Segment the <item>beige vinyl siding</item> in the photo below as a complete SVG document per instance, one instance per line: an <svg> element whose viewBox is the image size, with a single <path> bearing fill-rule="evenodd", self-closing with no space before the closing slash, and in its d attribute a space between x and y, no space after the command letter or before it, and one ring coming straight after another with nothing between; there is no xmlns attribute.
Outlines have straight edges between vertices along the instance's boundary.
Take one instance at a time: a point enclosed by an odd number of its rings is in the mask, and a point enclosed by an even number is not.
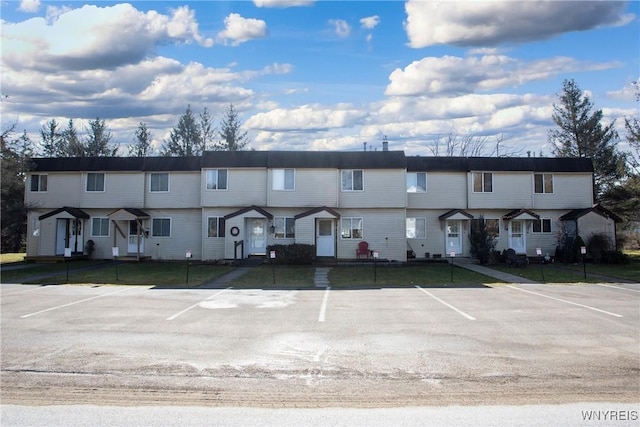
<svg viewBox="0 0 640 427"><path fill-rule="evenodd" d="M78 207L81 202L84 189L84 183L81 178L82 175L77 172L43 172L38 175L47 175L47 192L34 192L30 191L30 183L31 177L29 176L26 183L25 200L26 206L35 206L45 208L59 208L63 206Z"/></svg>
<svg viewBox="0 0 640 427"><path fill-rule="evenodd" d="M461 172L427 172L427 193L407 193L407 207L411 209L416 208L447 209L463 209L467 207L467 178L465 173Z"/></svg>
<svg viewBox="0 0 640 427"><path fill-rule="evenodd" d="M179 207L192 208L200 206L200 192L198 191L200 182L200 172L169 172L169 192L150 192L150 179L152 172L146 173L145 186L146 197L145 204L145 208L153 209L154 208L174 208Z"/></svg>
<svg viewBox="0 0 640 427"><path fill-rule="evenodd" d="M600 233L606 234L612 242L615 242L615 225L613 220L604 217L593 212L591 212L578 219L578 234L582 237L585 244L588 244L589 240L593 234Z"/></svg>
<svg viewBox="0 0 640 427"><path fill-rule="evenodd" d="M339 208L373 208L400 207L404 208L406 204L406 175L404 170L365 169L363 179L364 191L339 191ZM337 183L340 189L341 182Z"/></svg>
<svg viewBox="0 0 640 427"><path fill-rule="evenodd" d="M295 243L304 244L315 245L315 222L317 217L311 216L307 216L297 219L295 223L295 231L296 235L295 239Z"/></svg>
<svg viewBox="0 0 640 427"><path fill-rule="evenodd" d="M391 260L406 261L405 216L405 208L399 209L348 209L340 210L341 219L355 217L359 217L363 218L363 239L342 239L340 222L338 225L338 229L336 238L337 242L337 258L356 258L356 248L361 241L365 241L369 243L369 247L379 253L379 257Z"/></svg>
<svg viewBox="0 0 640 427"><path fill-rule="evenodd" d="M301 206L323 206L334 207L337 203L337 199L338 179L339 175L337 169L294 169L295 177L295 190L273 190L272 179L272 170L269 170L268 177L267 194L268 206L296 207Z"/></svg>
<svg viewBox="0 0 640 427"><path fill-rule="evenodd" d="M249 206L253 205L262 206L266 206L267 170L262 168L234 168L228 170L228 186L227 190L206 190L206 171L209 169L203 169L201 175L201 185L200 183L202 207L226 206L230 207L237 206Z"/></svg>
<svg viewBox="0 0 640 427"><path fill-rule="evenodd" d="M165 259L186 260L186 252L191 251L193 260L202 260L202 214L200 209L182 209L178 210L168 209L147 210L147 212L150 216L149 220L145 220L145 230L148 226L149 236L145 243L145 255L149 255L156 259ZM170 237L154 237L151 232L152 226L152 222L154 218L171 218L171 233Z"/></svg>
<svg viewBox="0 0 640 427"><path fill-rule="evenodd" d="M49 239L48 237L42 238L49 235L45 234L43 236L42 221L37 220L39 216L45 214L47 210L34 210L30 210L27 215L27 222L26 247L27 249L26 256L36 256L44 254L42 246L51 245L52 255L54 250L55 239ZM34 236L34 230L39 230L37 236ZM46 230L49 232L52 230Z"/></svg>
<svg viewBox="0 0 640 427"><path fill-rule="evenodd" d="M202 260L216 260L225 258L225 241L229 239L233 240L235 238L229 234L228 229L225 224L225 237L208 237L208 217L216 217L220 218L232 212L232 209L227 208L223 209L214 209L208 208L202 210L202 220L201 218L202 229L201 233L202 239Z"/></svg>
<svg viewBox="0 0 640 427"><path fill-rule="evenodd" d="M593 205L592 178L591 174L564 173L553 173L553 193L534 194L534 209L569 209L588 208Z"/></svg>
<svg viewBox="0 0 640 427"><path fill-rule="evenodd" d="M478 209L503 208L507 209L522 208L532 208L533 202L533 175L529 172L522 173L516 172L501 172L483 171L493 173L493 192L473 192L473 173L468 173L468 181L469 209Z"/></svg>
<svg viewBox="0 0 640 427"><path fill-rule="evenodd" d="M548 253L552 256L555 254L555 249L558 244L558 237L562 230L563 225L559 218L559 217L567 212L564 210L534 210L542 219L550 219L551 227L551 233L533 233L533 229L531 221L528 221L526 241L527 241L527 252L530 256L534 256L536 253L536 248L540 248L543 254ZM500 250L507 249L507 239L505 238L505 244L495 249ZM508 230L504 230L505 236L506 238L508 234Z"/></svg>
<svg viewBox="0 0 640 427"><path fill-rule="evenodd" d="M418 258L424 258L426 251L430 253L431 259L436 254L440 254L442 258L450 256L446 251L446 221L442 221L438 218L449 210L416 210L412 209L407 211L407 217L426 218L426 239L406 239ZM463 253L456 255L466 257L470 256L469 249L469 220L461 220L460 223L461 240Z"/></svg>
<svg viewBox="0 0 640 427"><path fill-rule="evenodd" d="M111 208L116 209L124 207L131 208L144 208L145 182L145 175L140 172L105 172L105 191L90 192L86 191L87 172L79 175L81 182L81 199L78 207L83 208ZM58 207L69 205L65 203L59 203Z"/></svg>

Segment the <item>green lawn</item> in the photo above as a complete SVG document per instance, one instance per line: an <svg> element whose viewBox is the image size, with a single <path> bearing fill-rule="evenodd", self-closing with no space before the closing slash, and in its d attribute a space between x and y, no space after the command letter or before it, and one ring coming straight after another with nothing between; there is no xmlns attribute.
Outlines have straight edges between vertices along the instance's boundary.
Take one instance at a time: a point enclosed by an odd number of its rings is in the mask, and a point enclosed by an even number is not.
<svg viewBox="0 0 640 427"><path fill-rule="evenodd" d="M131 262L117 264L109 262L104 267L103 262L93 261L74 261L66 263L46 264L37 264L28 268L2 272L2 282L45 283L81 283L104 284L123 284L138 285L196 287L232 270L233 267L193 263L188 269L188 284L187 280L187 263L170 263L148 262L139 263ZM69 276L67 281L67 266L69 270Z"/></svg>
<svg viewBox="0 0 640 427"><path fill-rule="evenodd" d="M340 266L332 267L328 275L332 288L341 288L379 286L394 286L439 285L460 286L477 285L496 282L496 280L455 266L453 270L453 282L451 278L451 268L445 264L414 267L406 267ZM261 266L250 269L249 273L230 283L234 288L277 287L315 288L314 279L315 268L311 266L278 266L274 268L270 266Z"/></svg>

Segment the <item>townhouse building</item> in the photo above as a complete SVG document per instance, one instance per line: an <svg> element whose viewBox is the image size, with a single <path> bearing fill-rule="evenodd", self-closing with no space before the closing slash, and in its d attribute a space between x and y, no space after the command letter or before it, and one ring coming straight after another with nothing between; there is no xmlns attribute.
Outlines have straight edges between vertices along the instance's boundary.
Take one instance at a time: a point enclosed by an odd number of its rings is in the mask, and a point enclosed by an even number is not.
<svg viewBox="0 0 640 427"><path fill-rule="evenodd" d="M207 152L198 157L98 158L34 158L25 193L28 216L27 257L60 256L85 253L90 244L93 258L106 259L115 255L178 261L189 255L195 260L210 261L264 255L268 245L298 243L315 245L316 256L340 259L354 259L359 242L366 241L381 259L407 261L407 257L470 256L468 238L472 222L483 216L497 239L497 250L510 248L533 257L538 249L553 254L561 233L580 234L584 239L594 233L605 233L615 240L616 215L593 203L593 165L589 159L567 158L497 158L421 157L406 156L403 151L380 151L352 152L259 151Z"/></svg>

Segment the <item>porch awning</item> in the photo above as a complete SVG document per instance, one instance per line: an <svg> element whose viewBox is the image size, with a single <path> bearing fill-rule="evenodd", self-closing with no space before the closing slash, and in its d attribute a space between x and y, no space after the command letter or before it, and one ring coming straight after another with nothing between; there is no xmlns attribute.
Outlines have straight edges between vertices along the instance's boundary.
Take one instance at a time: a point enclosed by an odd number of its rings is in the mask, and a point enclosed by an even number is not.
<svg viewBox="0 0 640 427"><path fill-rule="evenodd" d="M108 214L107 216L112 220L128 220L145 219L150 218L148 214L141 210L136 208L122 208Z"/></svg>
<svg viewBox="0 0 640 427"><path fill-rule="evenodd" d="M334 210L325 206L321 206L323 207L319 207L311 209L296 215L294 217L295 220L308 216L313 216L325 218L333 218L335 219L340 218L340 214Z"/></svg>
<svg viewBox="0 0 640 427"><path fill-rule="evenodd" d="M617 215L611 211L605 208L598 203L590 208L578 209L574 209L563 215L559 219L562 221L572 220L576 220L581 217L589 213L595 213L605 218L610 219L617 223L622 222L622 218Z"/></svg>
<svg viewBox="0 0 640 427"><path fill-rule="evenodd" d="M46 214L44 214L38 217L39 220L43 220L52 216L56 216L64 218L83 219L88 219L89 215L81 209L72 207L63 207L54 210Z"/></svg>
<svg viewBox="0 0 640 427"><path fill-rule="evenodd" d="M510 220L536 220L541 219L539 215L532 211L527 209L521 209L515 210L509 212L502 217L502 219L507 221Z"/></svg>
<svg viewBox="0 0 640 427"><path fill-rule="evenodd" d="M246 207L226 215L223 219L227 220L236 216L237 216L254 211L261 216L269 219L273 219L273 215L265 210L257 206L253 205L252 206Z"/></svg>
<svg viewBox="0 0 640 427"><path fill-rule="evenodd" d="M439 220L443 221L446 220L470 220L474 218L473 215L461 209L457 209L446 212L446 213L439 216Z"/></svg>

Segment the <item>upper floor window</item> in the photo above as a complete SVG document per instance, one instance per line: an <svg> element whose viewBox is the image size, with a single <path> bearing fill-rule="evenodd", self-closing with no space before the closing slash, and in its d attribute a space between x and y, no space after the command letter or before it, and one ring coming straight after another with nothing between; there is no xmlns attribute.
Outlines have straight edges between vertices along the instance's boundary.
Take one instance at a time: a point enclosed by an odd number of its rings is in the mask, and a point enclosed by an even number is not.
<svg viewBox="0 0 640 427"><path fill-rule="evenodd" d="M109 226L110 222L109 218L105 217L93 217L91 220L91 237L109 237Z"/></svg>
<svg viewBox="0 0 640 427"><path fill-rule="evenodd" d="M363 191L363 170L343 170L341 173L341 187L342 191Z"/></svg>
<svg viewBox="0 0 640 427"><path fill-rule="evenodd" d="M406 176L406 191L410 193L422 192L426 192L427 188L426 173L424 172L409 172Z"/></svg>
<svg viewBox="0 0 640 427"><path fill-rule="evenodd" d="M473 172L473 192L493 192L492 177L493 173L487 172Z"/></svg>
<svg viewBox="0 0 640 427"><path fill-rule="evenodd" d="M91 192L100 192L105 191L105 173L87 173L86 191Z"/></svg>
<svg viewBox="0 0 640 427"><path fill-rule="evenodd" d="M169 173L150 173L150 192L169 192Z"/></svg>
<svg viewBox="0 0 640 427"><path fill-rule="evenodd" d="M157 237L171 237L171 218L153 218L152 223L152 236Z"/></svg>
<svg viewBox="0 0 640 427"><path fill-rule="evenodd" d="M47 191L47 187L48 175L34 174L31 177L30 187L30 191L35 192L43 192Z"/></svg>
<svg viewBox="0 0 640 427"><path fill-rule="evenodd" d="M227 177L228 173L227 169L210 169L206 171L206 190L227 190Z"/></svg>
<svg viewBox="0 0 640 427"><path fill-rule="evenodd" d="M363 239L363 218L342 218L341 223L341 237L344 239Z"/></svg>
<svg viewBox="0 0 640 427"><path fill-rule="evenodd" d="M295 173L294 169L272 169L272 190L295 190Z"/></svg>
<svg viewBox="0 0 640 427"><path fill-rule="evenodd" d="M208 217L208 237L224 237L224 226L225 222L224 218L220 217Z"/></svg>
<svg viewBox="0 0 640 427"><path fill-rule="evenodd" d="M543 218L536 220L532 220L532 232L535 233L551 233L551 219L547 218Z"/></svg>
<svg viewBox="0 0 640 427"><path fill-rule="evenodd" d="M542 174L534 174L534 189L535 193L553 193L553 174L547 173Z"/></svg>
<svg viewBox="0 0 640 427"><path fill-rule="evenodd" d="M415 239L422 239L426 238L426 218L406 218L406 238Z"/></svg>
<svg viewBox="0 0 640 427"><path fill-rule="evenodd" d="M289 238L295 238L295 219L292 217L274 217L274 225L275 229L274 233L274 237L278 239Z"/></svg>

